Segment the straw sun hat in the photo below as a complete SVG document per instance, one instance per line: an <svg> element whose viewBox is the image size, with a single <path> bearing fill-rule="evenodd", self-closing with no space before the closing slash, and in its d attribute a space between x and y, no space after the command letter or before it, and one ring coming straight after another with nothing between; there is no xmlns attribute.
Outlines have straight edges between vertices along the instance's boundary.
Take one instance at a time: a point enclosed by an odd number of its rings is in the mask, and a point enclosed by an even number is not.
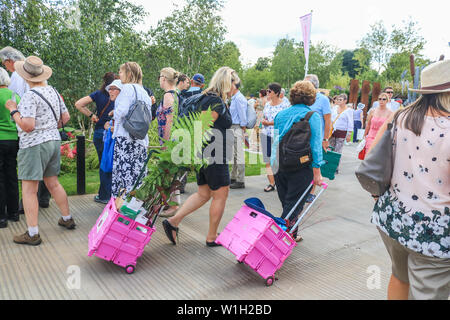
<svg viewBox="0 0 450 320"><path fill-rule="evenodd" d="M34 56L30 56L25 59L25 61L18 61L13 64L15 68L17 73L24 79L31 82L42 82L47 80L51 77L52 73L52 69L42 63L44 62L38 57Z"/></svg>
<svg viewBox="0 0 450 320"><path fill-rule="evenodd" d="M450 60L444 60L432 64L428 66L422 71L421 76L421 89L408 89L412 92L415 92L423 94L429 94L450 92Z"/></svg>

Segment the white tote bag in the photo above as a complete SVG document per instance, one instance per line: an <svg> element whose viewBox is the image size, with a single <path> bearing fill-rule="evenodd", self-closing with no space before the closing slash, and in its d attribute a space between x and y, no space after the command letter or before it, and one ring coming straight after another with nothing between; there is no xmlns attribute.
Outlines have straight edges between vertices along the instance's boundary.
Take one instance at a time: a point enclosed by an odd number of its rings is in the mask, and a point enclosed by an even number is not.
<svg viewBox="0 0 450 320"><path fill-rule="evenodd" d="M366 140L364 138L358 145L356 149L357 152L359 153L364 149L366 144Z"/></svg>
<svg viewBox="0 0 450 320"><path fill-rule="evenodd" d="M364 139L364 137L365 129L357 129L357 140L360 141Z"/></svg>

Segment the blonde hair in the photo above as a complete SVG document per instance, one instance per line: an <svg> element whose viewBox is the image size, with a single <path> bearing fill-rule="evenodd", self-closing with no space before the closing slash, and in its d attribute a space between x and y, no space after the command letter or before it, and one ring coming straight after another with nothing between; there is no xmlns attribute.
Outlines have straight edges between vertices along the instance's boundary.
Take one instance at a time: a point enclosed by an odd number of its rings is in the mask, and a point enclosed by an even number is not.
<svg viewBox="0 0 450 320"><path fill-rule="evenodd" d="M378 99L383 96L384 96L388 99L386 100L389 101L389 95L387 93L383 92L378 96Z"/></svg>
<svg viewBox="0 0 450 320"><path fill-rule="evenodd" d="M166 79L168 83L172 85L176 85L179 77L181 74L174 69L170 67L165 67L167 68L163 68L160 72Z"/></svg>
<svg viewBox="0 0 450 320"><path fill-rule="evenodd" d="M437 98L439 102L447 112L450 112L450 92L446 92L438 95L438 98Z"/></svg>
<svg viewBox="0 0 450 320"><path fill-rule="evenodd" d="M216 71L210 82L208 89L205 90L204 93L213 92L219 95L224 101L228 99L227 95L232 89L232 82L236 83L240 83L240 79L236 72L232 69L228 67L222 67Z"/></svg>
<svg viewBox="0 0 450 320"><path fill-rule="evenodd" d="M130 83L134 83L142 85L143 72L142 71L141 67L135 62L128 62L126 63L121 65L120 70L125 74L125 78L122 82L123 84Z"/></svg>

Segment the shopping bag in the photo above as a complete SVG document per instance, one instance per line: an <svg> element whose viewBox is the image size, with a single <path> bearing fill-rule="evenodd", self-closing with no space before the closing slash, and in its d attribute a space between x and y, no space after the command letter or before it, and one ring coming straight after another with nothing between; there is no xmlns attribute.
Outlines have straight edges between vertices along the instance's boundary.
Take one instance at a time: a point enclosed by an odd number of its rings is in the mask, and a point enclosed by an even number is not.
<svg viewBox="0 0 450 320"><path fill-rule="evenodd" d="M363 160L365 159L366 149L367 148L364 148L359 152L358 159Z"/></svg>
<svg viewBox="0 0 450 320"><path fill-rule="evenodd" d="M360 141L364 139L364 137L365 129L357 129L357 140Z"/></svg>
<svg viewBox="0 0 450 320"><path fill-rule="evenodd" d="M358 145L356 149L356 150L358 153L362 151L365 147L366 143L366 141L364 138Z"/></svg>
<svg viewBox="0 0 450 320"><path fill-rule="evenodd" d="M110 128L106 131L106 135L104 143L104 147L102 155L102 159L101 163L100 168L103 172L109 173L112 172L113 162L113 155L114 151L115 139L112 138L112 133Z"/></svg>

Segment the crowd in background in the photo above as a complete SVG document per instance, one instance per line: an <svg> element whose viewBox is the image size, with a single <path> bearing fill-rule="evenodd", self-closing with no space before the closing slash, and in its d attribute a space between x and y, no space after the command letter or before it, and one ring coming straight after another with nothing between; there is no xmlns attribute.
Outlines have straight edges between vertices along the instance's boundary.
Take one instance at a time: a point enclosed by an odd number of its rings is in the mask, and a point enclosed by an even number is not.
<svg viewBox="0 0 450 320"><path fill-rule="evenodd" d="M363 110L366 106L348 104L347 94L329 98L321 92L318 76L311 74L296 82L288 92L278 83L270 83L255 96L247 98L240 91L243 85L236 71L228 67L219 68L208 83L200 72L191 78L171 68L162 68L158 78L163 95L158 105L152 90L143 86L144 72L136 62L127 62L121 65L118 74L111 72L106 73L98 90L76 102L75 108L94 123L94 143L100 163L104 154L104 145L108 131L115 140L111 172L99 169L100 188L93 201L105 204L112 197L120 197L131 191L147 159L149 143L148 134L140 138L134 137L126 127L126 114L137 101L143 104L157 125L161 144L170 138L175 119L193 96L200 95L196 107L198 112L211 110L215 132L208 143L213 143L221 134L223 159L216 157L196 174L198 189L182 203L178 191L171 199L178 204L165 209L163 227L170 242L176 245L180 225L184 218L212 200L209 209L209 228L206 237L206 246L215 248L219 225L224 212L230 189L245 189L245 145L249 134L257 152L261 152L267 171L268 184L264 192L276 191L282 206L282 219L294 209L291 219L294 223L306 202L314 202L316 186L322 186L323 180L320 169L325 163L323 154L330 152L343 153L346 145L364 140L363 158L375 148L390 122L396 123L395 166L390 189L376 201L372 221L377 227L393 262L393 274L389 288L389 298L448 298L449 246L450 204L449 181L450 78L450 61L446 60L426 68L421 98L407 108L392 99L394 94L392 87L386 87L365 116ZM69 209L67 194L59 182L62 133L58 130L71 119L63 98L49 83L53 71L37 56L24 57L17 49L7 47L0 50L0 57L7 70L0 69L0 228L6 228L9 221L16 222L20 220L19 181L22 180L22 204L28 228L24 234L14 236L14 243L37 246L42 242L38 226L39 206L44 207L41 189L45 188L54 199L61 213L58 225L71 230L77 227ZM287 172L278 156L279 149L296 123L307 119L310 137L304 142L311 151L304 163ZM248 105L256 110L256 124L253 131L249 131ZM312 180L314 187L294 210L300 195L308 190ZM295 229L292 235L297 242L302 239Z"/></svg>

